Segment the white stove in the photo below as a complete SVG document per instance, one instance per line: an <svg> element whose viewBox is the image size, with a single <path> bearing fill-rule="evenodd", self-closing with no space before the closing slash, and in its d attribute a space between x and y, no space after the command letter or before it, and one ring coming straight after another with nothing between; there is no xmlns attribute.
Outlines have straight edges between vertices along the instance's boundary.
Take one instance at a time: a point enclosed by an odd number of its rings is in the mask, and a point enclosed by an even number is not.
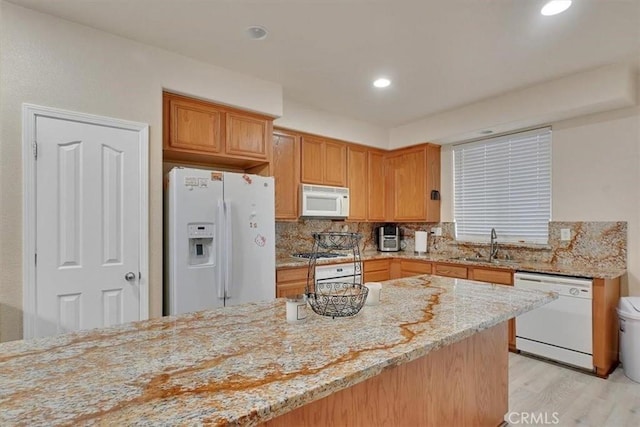
<svg viewBox="0 0 640 427"><path fill-rule="evenodd" d="M314 254L312 251L305 253L298 253L292 254L292 257L300 259L311 259L315 256L316 260L321 259L327 260L331 259L341 263L337 264L323 264L315 266L315 278L316 282L345 282L362 284L362 275L361 277L362 266L361 262L346 262L344 260L353 259L353 255L336 252L319 252Z"/></svg>
<svg viewBox="0 0 640 427"><path fill-rule="evenodd" d="M355 263L351 261L350 263L346 263L326 265L317 265L315 268L315 278L317 283L328 282L345 282L362 284L362 279L361 272L362 270L360 262Z"/></svg>

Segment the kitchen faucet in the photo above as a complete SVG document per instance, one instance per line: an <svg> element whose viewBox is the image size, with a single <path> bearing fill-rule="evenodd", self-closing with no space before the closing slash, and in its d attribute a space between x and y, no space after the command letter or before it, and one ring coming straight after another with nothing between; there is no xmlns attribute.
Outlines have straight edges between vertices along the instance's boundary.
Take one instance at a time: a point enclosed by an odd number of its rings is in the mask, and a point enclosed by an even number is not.
<svg viewBox="0 0 640 427"><path fill-rule="evenodd" d="M491 228L490 240L491 238L490 245L490 249L489 260L490 262L494 259L496 258L498 250L497 234L496 233L495 228Z"/></svg>

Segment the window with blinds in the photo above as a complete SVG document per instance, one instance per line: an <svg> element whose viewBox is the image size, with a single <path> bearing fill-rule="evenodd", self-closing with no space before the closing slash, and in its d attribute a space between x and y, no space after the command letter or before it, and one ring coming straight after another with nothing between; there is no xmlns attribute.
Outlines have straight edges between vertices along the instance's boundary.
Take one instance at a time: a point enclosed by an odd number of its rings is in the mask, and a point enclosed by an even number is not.
<svg viewBox="0 0 640 427"><path fill-rule="evenodd" d="M495 228L500 242L548 243L548 225L551 215L551 128L539 129L462 144L454 146L454 216L456 227L456 239L466 241L488 241L491 228Z"/></svg>

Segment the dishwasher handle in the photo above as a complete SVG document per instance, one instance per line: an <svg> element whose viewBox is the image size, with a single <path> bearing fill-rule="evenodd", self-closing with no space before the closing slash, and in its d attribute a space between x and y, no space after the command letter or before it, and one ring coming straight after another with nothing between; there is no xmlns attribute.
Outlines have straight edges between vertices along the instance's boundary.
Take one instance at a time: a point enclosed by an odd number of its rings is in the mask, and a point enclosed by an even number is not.
<svg viewBox="0 0 640 427"><path fill-rule="evenodd" d="M520 277L519 276L518 280L523 281L529 282L542 283L543 281L539 279L528 278Z"/></svg>

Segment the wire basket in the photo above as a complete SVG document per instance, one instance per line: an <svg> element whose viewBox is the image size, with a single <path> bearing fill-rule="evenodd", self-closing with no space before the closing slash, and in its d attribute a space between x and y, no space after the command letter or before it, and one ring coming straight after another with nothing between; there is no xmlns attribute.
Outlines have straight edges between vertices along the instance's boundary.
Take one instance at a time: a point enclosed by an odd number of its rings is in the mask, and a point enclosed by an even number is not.
<svg viewBox="0 0 640 427"><path fill-rule="evenodd" d="M333 318L353 316L361 310L365 303L368 293L368 288L358 283L336 282L315 283L315 292L307 293L308 302L315 313Z"/></svg>
<svg viewBox="0 0 640 427"><path fill-rule="evenodd" d="M358 233L346 232L325 232L321 233L312 233L317 247L329 250L351 250L358 249L358 244L362 236Z"/></svg>

